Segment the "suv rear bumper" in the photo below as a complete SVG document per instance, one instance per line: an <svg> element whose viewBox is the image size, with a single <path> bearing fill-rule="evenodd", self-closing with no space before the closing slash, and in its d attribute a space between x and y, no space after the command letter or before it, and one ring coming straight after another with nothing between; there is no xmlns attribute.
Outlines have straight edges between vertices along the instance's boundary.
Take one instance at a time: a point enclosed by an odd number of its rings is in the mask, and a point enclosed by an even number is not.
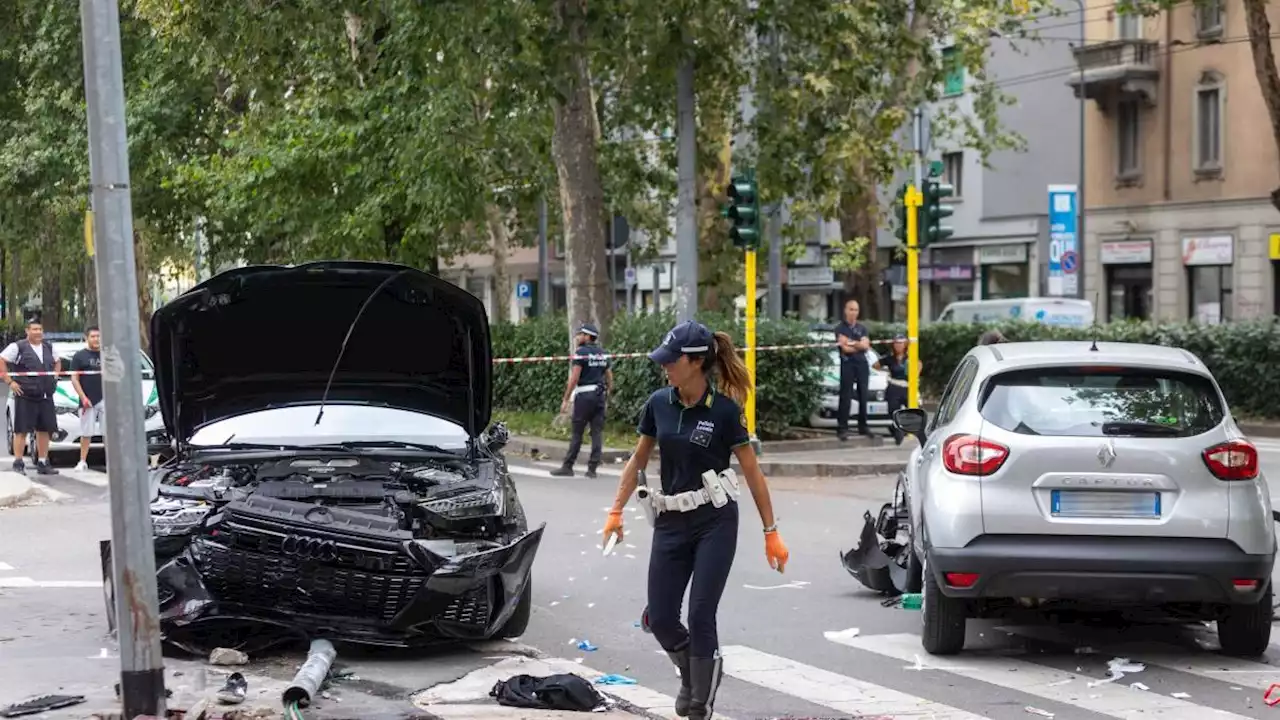
<svg viewBox="0 0 1280 720"><path fill-rule="evenodd" d="M928 567L945 596L960 598L1033 598L1092 601L1148 605L1185 602L1256 604L1269 584L1276 554L1254 555L1244 553L1238 546L1226 539L1148 537L1017 535L982 535L963 548L929 548ZM962 588L947 584L945 573L976 573L979 577L971 587ZM1257 588L1250 591L1235 590L1233 579L1259 579Z"/></svg>

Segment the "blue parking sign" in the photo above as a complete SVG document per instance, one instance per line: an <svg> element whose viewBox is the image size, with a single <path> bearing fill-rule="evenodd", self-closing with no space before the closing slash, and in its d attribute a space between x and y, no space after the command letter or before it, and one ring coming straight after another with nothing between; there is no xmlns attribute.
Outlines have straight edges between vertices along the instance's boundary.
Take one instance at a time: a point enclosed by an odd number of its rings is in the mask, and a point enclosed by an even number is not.
<svg viewBox="0 0 1280 720"><path fill-rule="evenodd" d="M533 291L532 283L528 281L521 281L517 284L516 291L517 299L532 299Z"/></svg>

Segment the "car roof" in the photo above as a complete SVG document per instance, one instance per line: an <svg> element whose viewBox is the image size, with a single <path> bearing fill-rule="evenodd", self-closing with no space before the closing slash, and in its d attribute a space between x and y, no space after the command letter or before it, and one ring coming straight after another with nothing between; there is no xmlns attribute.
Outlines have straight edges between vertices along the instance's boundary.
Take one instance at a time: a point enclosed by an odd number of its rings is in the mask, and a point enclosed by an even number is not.
<svg viewBox="0 0 1280 720"><path fill-rule="evenodd" d="M984 360L985 372L999 372L1026 367L1071 364L1108 364L1172 369L1209 374L1206 366L1197 356L1185 349L1144 343L1080 341L1044 341L999 343L975 348L970 352Z"/></svg>

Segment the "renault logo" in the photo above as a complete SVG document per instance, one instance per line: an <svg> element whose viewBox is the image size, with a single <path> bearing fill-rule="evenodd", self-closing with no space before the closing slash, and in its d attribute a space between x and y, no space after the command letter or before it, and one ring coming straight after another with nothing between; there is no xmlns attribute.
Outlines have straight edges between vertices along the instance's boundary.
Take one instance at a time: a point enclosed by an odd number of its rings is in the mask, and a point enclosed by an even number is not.
<svg viewBox="0 0 1280 720"><path fill-rule="evenodd" d="M282 550L284 554L305 559L332 561L337 559L336 542L315 538L290 535L285 538L282 544Z"/></svg>
<svg viewBox="0 0 1280 720"><path fill-rule="evenodd" d="M1102 446L1098 451L1096 456L1101 466L1108 469L1113 463L1116 457L1113 441L1109 439L1107 443Z"/></svg>

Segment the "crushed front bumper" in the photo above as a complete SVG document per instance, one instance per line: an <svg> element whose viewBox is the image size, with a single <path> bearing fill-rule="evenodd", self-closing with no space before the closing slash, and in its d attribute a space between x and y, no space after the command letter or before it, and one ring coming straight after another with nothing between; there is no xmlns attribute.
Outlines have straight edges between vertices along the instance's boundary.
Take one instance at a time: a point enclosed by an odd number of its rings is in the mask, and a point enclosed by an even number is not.
<svg viewBox="0 0 1280 720"><path fill-rule="evenodd" d="M267 497L254 496L229 504L197 534L187 537L158 537L156 542L161 628L167 639L186 647L200 646L202 632L230 624L254 625L286 635L392 647L412 647L451 641L489 639L501 630L522 600L545 525L502 545L472 541L416 540L391 519L339 508L326 508ZM109 540L101 542L108 617L114 614Z"/></svg>

